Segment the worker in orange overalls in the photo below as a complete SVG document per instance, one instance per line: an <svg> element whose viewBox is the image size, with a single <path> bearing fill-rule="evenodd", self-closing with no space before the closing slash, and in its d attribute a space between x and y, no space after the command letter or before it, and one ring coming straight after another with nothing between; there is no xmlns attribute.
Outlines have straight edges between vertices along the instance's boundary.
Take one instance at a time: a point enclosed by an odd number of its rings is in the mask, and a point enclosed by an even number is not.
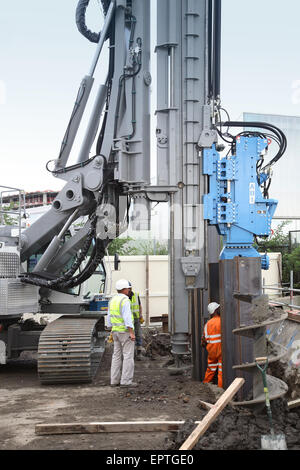
<svg viewBox="0 0 300 470"><path fill-rule="evenodd" d="M217 302L213 302L208 305L208 311L211 316L210 320L206 323L204 329L204 333L202 337L202 346L207 348L208 356L208 365L205 376L203 382L206 383L212 382L214 376L217 369L218 369L218 387L222 388L222 357L221 334L221 329L220 306Z"/></svg>

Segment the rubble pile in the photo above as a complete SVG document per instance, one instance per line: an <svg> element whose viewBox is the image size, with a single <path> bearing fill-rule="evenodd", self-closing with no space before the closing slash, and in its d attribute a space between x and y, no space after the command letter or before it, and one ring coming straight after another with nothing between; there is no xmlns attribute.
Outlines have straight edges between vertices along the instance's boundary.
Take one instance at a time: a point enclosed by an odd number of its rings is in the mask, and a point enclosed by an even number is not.
<svg viewBox="0 0 300 470"><path fill-rule="evenodd" d="M277 377L284 381L288 386L288 391L285 398L293 400L300 398L300 374L299 367L295 366L296 365L289 364L288 360L281 359L281 360L275 363L269 364L270 372L272 376Z"/></svg>
<svg viewBox="0 0 300 470"><path fill-rule="evenodd" d="M146 329L143 333L143 345L145 350L144 355L150 358L155 358L155 356L171 356L171 345L170 334L161 332L157 329Z"/></svg>
<svg viewBox="0 0 300 470"><path fill-rule="evenodd" d="M268 417L265 409L252 410L247 408L228 405L211 425L192 450L257 450L261 449L261 435L270 434L270 427ZM293 410L288 410L285 400L279 399L271 403L275 434L285 434L288 450L298 450L300 445L300 408ZM181 448L180 447L196 427L194 420L186 420L175 435L169 436L165 441L165 449L172 450Z"/></svg>

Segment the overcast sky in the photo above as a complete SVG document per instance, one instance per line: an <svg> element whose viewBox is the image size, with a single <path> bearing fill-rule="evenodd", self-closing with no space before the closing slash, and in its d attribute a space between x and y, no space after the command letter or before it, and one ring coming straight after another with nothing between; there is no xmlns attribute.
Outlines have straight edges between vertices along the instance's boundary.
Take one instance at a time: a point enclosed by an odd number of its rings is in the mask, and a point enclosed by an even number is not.
<svg viewBox="0 0 300 470"><path fill-rule="evenodd" d="M94 53L95 45L86 40L78 31L75 22L75 12L77 0L54 0L48 1L34 0L6 2L2 0L0 19L0 145L1 170L0 185L19 187L27 191L51 189L60 189L65 183L54 178L45 168L47 161L57 158L63 136L70 116L81 79L88 72ZM223 0L222 47L222 104L229 112L232 119L239 119L244 111L300 116L300 44L299 30L300 0L288 0L284 2L277 0ZM91 30L100 30L103 20L99 8L99 1L91 0L88 15L88 24ZM102 82L105 75L104 66L96 74L96 82Z"/></svg>

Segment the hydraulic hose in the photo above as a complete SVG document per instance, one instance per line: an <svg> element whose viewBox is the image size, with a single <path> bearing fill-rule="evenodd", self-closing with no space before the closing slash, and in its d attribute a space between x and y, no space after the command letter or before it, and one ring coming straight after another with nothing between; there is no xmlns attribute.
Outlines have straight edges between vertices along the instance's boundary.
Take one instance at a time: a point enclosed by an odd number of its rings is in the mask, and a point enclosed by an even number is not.
<svg viewBox="0 0 300 470"><path fill-rule="evenodd" d="M86 11L89 4L90 0L79 0L76 10L75 19L76 17L76 24L78 29L80 33L90 41L94 43L98 43L100 38L101 32L97 33L93 32L87 28L86 21ZM105 17L106 15L110 4L110 0L102 0L102 6Z"/></svg>
<svg viewBox="0 0 300 470"><path fill-rule="evenodd" d="M87 28L86 23L85 16L86 18L86 10L89 4L89 0L79 0L76 10L76 24L78 29L80 33L90 41L96 43L98 43L100 38L100 33L97 33L93 32Z"/></svg>
<svg viewBox="0 0 300 470"><path fill-rule="evenodd" d="M91 217L91 226L89 230L80 255L76 257L76 259L71 267L67 272L55 279L50 280L41 277L32 273L27 273L20 276L21 282L36 285L42 287L55 288L59 288L65 285L67 281L71 281L73 276L86 256L91 245L92 241L95 236L95 230L97 219L96 215L94 213ZM95 257L96 253L93 249L93 254Z"/></svg>
<svg viewBox="0 0 300 470"><path fill-rule="evenodd" d="M276 155L262 170L272 165L276 162L282 157L286 150L287 146L287 142L285 134L278 128L272 124L267 123L263 122L245 122L233 121L229 121L221 124L227 127L239 127L258 128L265 129L272 132L278 138L280 147L278 152Z"/></svg>

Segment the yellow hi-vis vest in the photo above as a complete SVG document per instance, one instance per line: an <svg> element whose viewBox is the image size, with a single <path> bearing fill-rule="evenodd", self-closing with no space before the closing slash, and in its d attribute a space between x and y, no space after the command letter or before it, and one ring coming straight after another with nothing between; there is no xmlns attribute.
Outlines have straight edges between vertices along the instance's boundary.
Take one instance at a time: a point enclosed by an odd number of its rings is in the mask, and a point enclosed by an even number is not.
<svg viewBox="0 0 300 470"><path fill-rule="evenodd" d="M109 306L110 319L112 327L112 331L122 332L126 332L127 331L127 327L125 325L124 320L121 314L123 304L126 299L130 300L129 299L125 294L118 294L113 297L110 301Z"/></svg>
<svg viewBox="0 0 300 470"><path fill-rule="evenodd" d="M134 292L130 300L131 304L131 309L133 316L134 319L139 319L140 315L140 306L138 300L139 294Z"/></svg>

